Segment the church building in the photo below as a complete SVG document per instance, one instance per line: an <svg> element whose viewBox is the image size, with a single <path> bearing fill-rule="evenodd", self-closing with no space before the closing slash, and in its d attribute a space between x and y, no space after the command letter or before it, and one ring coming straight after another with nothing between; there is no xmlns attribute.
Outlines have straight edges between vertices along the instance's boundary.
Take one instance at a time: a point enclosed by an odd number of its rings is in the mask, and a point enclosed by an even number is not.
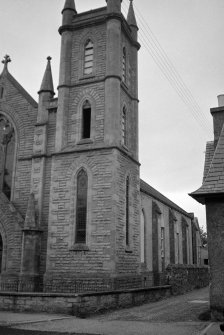
<svg viewBox="0 0 224 335"><path fill-rule="evenodd" d="M166 283L166 267L170 264L200 265L200 240L198 223L193 214L185 211L140 179L138 120L138 54L140 47L138 40L138 29L132 1L126 19L121 12L121 0L107 0L104 7L81 13L77 12L74 0L66 0L62 13L62 24L59 30L61 37L61 54L57 98L55 94L51 68L51 58L47 57L47 65L39 91L39 99L37 103L9 72L10 57L6 55L3 61L4 66L0 79L0 289L10 291L76 292L151 286Z"/></svg>

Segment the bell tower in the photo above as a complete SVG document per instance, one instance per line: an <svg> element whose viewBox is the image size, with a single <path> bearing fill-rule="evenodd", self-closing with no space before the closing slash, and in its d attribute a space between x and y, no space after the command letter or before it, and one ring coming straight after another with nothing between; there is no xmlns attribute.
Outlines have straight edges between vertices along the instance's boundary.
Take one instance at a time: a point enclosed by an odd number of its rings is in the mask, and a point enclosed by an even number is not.
<svg viewBox="0 0 224 335"><path fill-rule="evenodd" d="M66 0L62 15L62 26L58 29L61 36L61 53L55 143L55 153L52 159L50 208L49 215L48 253L47 268L45 279L46 284L49 280L62 280L64 272L70 281L82 278L96 280L99 284L99 278L112 280L140 275L140 189L138 151L138 64L137 54L140 46L137 40L137 25L132 1L131 0L127 21L121 13L121 0L106 0L106 6L82 13L77 12L74 0Z"/></svg>

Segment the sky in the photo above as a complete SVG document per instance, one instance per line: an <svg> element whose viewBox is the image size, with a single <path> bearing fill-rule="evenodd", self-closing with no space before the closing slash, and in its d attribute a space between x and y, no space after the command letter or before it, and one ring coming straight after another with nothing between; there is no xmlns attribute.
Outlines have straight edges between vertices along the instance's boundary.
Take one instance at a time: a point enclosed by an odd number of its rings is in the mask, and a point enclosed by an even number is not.
<svg viewBox="0 0 224 335"><path fill-rule="evenodd" d="M193 212L198 219L201 226L206 227L205 207L187 195L200 187L202 182L204 160L206 141L213 140L212 118L210 114L210 108L217 107L217 95L224 93L224 46L223 42L224 32L224 0L134 0L134 4L139 28L140 42L142 46L139 52L139 143L141 170L141 178L173 201L188 212ZM34 99L38 101L38 92L46 65L46 59L49 54L52 58L52 66L55 89L58 83L60 52L60 36L57 30L61 24L61 11L64 5L64 0L0 0L0 58L9 53L12 61L9 65L9 71L30 94ZM174 67L185 86L183 93L188 89L195 100L193 107L189 108L167 79L164 73L164 64L158 61L158 52L152 52L151 40L146 37L151 33L165 52L173 67L169 73L172 77ZM75 0L77 12L81 12L100 7L105 6L105 0ZM128 0L123 0L122 7L125 16ZM200 118L195 117L195 113L200 113ZM198 106L195 110L196 101Z"/></svg>

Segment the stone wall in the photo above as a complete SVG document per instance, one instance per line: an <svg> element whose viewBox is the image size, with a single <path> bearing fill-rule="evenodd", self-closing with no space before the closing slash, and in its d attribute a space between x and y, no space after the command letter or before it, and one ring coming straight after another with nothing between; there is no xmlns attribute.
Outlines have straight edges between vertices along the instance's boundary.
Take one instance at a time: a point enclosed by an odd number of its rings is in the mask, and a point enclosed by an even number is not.
<svg viewBox="0 0 224 335"><path fill-rule="evenodd" d="M193 265L183 265L177 264L179 265L169 265L166 270L166 280L172 287L172 292L174 295L183 294L194 289L199 288L205 287L209 285L209 272L208 268L204 267L197 267Z"/></svg>
<svg viewBox="0 0 224 335"><path fill-rule="evenodd" d="M55 313L72 314L80 317L84 317L87 315L102 312L111 309L118 309L141 304L144 303L156 301L171 295L171 287L169 286L162 287L143 289L128 290L112 291L93 293L80 294L40 293L0 293L0 311L31 312L42 312Z"/></svg>

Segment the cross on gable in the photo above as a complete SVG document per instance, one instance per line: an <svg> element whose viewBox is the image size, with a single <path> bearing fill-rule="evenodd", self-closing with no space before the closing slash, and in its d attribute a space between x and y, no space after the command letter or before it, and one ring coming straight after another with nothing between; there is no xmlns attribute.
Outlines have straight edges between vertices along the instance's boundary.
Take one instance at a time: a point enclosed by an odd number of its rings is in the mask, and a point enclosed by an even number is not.
<svg viewBox="0 0 224 335"><path fill-rule="evenodd" d="M11 63L11 59L9 55L5 55L4 60L3 58L2 62L5 66L6 68L7 66L7 65L10 61Z"/></svg>

